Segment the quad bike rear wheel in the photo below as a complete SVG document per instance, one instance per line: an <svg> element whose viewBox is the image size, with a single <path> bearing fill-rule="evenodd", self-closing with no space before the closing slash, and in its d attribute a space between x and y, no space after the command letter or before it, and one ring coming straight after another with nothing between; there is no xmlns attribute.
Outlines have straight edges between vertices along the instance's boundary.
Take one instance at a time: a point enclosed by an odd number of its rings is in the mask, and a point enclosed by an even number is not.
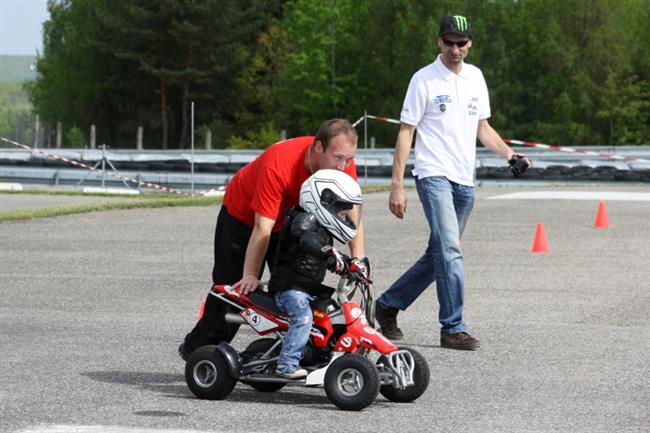
<svg viewBox="0 0 650 433"><path fill-rule="evenodd" d="M430 379L430 371L425 358L420 353L413 349L406 347L399 347L400 350L406 350L410 352L413 357L414 363L414 367L413 378L414 384L405 388L397 388L390 384L381 386L380 393L389 400L395 402L412 402L421 396L427 389ZM377 361L377 365L383 365L385 370L389 370L388 361L383 354Z"/></svg>
<svg viewBox="0 0 650 433"><path fill-rule="evenodd" d="M185 369L185 376L186 382L191 391L198 397L202 399L215 400L221 400L228 396L232 391L236 384L236 380L229 375L228 366L226 361L215 345L207 345L199 348L193 351L186 364Z"/></svg>
<svg viewBox="0 0 650 433"><path fill-rule="evenodd" d="M244 363L254 359L258 359L270 349L276 342L276 340L272 338L264 338L252 341L242 354L243 359L244 357ZM275 392L283 388L287 384L283 383L261 382L252 382L248 385L261 392ZM271 373L272 366L264 366L260 372L263 373ZM269 355L270 358L278 355L281 346L280 345Z"/></svg>
<svg viewBox="0 0 650 433"><path fill-rule="evenodd" d="M329 399L334 404L341 409L358 411L363 409L374 402L379 392L380 384L380 379L378 371L371 361L363 356L351 353L347 353L331 363L327 370L324 380L324 388Z"/></svg>

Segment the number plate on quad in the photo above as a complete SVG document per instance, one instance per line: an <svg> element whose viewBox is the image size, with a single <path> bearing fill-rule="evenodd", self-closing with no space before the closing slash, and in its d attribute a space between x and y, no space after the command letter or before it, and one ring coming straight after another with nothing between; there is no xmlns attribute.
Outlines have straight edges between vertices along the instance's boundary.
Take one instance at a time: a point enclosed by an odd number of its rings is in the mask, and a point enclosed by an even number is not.
<svg viewBox="0 0 650 433"><path fill-rule="evenodd" d="M270 331L277 329L280 325L272 321L250 308L248 308L240 312L240 314L246 322L260 334L267 333Z"/></svg>

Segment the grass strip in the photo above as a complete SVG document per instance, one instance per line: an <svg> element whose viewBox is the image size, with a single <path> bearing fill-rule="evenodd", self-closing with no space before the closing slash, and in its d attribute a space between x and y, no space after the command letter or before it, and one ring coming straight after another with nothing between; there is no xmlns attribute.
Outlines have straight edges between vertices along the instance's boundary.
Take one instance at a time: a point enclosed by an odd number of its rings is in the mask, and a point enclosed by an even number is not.
<svg viewBox="0 0 650 433"><path fill-rule="evenodd" d="M33 189L35 190L11 191L2 191L2 194L30 194L88 196L117 197L128 199L124 201L98 204L58 206L31 210L19 210L0 212L0 223L19 220L26 220L40 218L48 218L67 215L83 213L142 208L154 208L190 206L207 206L221 204L222 197L206 197L162 196L158 193L150 193L133 196L114 194L92 194L70 191ZM362 186L363 193L390 191L390 186L374 185Z"/></svg>
<svg viewBox="0 0 650 433"><path fill-rule="evenodd" d="M19 210L4 212L0 212L0 223L11 221L54 217L73 214L85 213L102 211L131 209L142 208L156 208L190 206L209 206L221 203L221 197L158 197L160 198L139 199L117 202L97 204L60 206L30 210Z"/></svg>

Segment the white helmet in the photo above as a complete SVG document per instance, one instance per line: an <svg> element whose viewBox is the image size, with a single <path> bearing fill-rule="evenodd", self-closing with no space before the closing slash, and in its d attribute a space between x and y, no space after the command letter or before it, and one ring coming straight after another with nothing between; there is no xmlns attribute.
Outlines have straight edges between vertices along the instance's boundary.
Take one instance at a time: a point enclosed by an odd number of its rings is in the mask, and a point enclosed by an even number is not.
<svg viewBox="0 0 650 433"><path fill-rule="evenodd" d="M345 244L355 237L357 230L357 225L348 215L342 216L338 212L352 209L356 205L362 205L362 196L360 187L354 179L342 171L331 169L325 169L317 171L302 184L299 203L302 208L315 216L320 224L333 236Z"/></svg>

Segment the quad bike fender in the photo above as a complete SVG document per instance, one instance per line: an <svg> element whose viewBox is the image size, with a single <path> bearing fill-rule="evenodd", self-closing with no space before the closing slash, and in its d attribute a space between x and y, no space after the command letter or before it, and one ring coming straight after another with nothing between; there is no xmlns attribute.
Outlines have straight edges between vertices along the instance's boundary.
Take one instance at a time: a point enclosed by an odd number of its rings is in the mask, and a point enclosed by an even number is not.
<svg viewBox="0 0 650 433"><path fill-rule="evenodd" d="M326 366L310 372L306 378L305 383L306 386L321 386L324 384L324 380L327 370L332 363L346 352L334 352L330 361Z"/></svg>
<svg viewBox="0 0 650 433"><path fill-rule="evenodd" d="M337 342L334 351L349 352L356 352L360 346L368 349L377 351L385 355L389 354L398 350L398 347L376 330L373 328L366 325L360 330L356 330L348 328L348 332L342 335Z"/></svg>
<svg viewBox="0 0 650 433"><path fill-rule="evenodd" d="M228 366L228 371L230 376L235 379L239 379L240 375L241 367L238 354L236 350L226 342L220 342L216 347L217 351L219 351L224 358Z"/></svg>
<svg viewBox="0 0 650 433"><path fill-rule="evenodd" d="M360 307L353 303L346 303L342 305L346 319L347 332L340 337L335 347L334 351L355 352L361 346L373 350L375 350L385 355L397 351L398 347L371 326Z"/></svg>

